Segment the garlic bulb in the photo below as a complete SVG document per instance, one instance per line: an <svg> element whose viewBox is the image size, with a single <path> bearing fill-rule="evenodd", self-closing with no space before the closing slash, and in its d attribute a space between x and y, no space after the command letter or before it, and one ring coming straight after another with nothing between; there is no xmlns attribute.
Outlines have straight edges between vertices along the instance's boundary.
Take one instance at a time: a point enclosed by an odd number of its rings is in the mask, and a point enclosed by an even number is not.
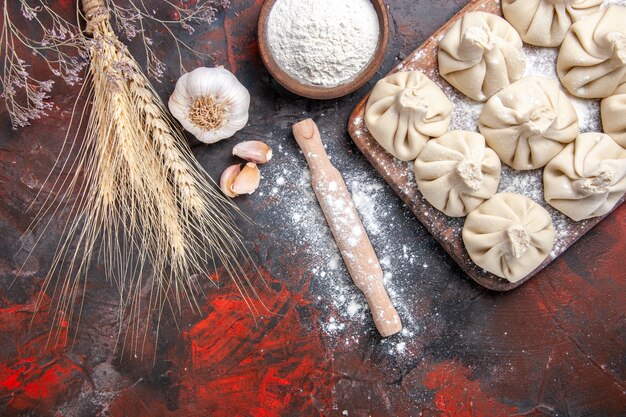
<svg viewBox="0 0 626 417"><path fill-rule="evenodd" d="M237 79L232 73L222 67L209 68L201 67L189 73L185 74L177 81L175 89L169 100L169 108L173 116L177 118L185 129L196 136L199 141L206 143L212 143L231 137L247 124L250 99L249 92Z"/></svg>

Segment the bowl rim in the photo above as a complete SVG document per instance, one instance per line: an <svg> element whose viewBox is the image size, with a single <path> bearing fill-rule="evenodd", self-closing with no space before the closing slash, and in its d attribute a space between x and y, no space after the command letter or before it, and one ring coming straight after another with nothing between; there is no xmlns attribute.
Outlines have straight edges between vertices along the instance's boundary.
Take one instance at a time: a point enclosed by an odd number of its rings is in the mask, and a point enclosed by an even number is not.
<svg viewBox="0 0 626 417"><path fill-rule="evenodd" d="M373 57L368 65L354 78L346 83L331 87L326 87L303 83L294 78L281 68L272 55L267 38L267 24L270 12L277 0L265 0L262 6L258 20L257 33L259 51L263 62L270 73L283 87L295 94L308 98L321 100L339 98L354 92L367 83L376 73L382 64L388 48L389 38L389 21L388 12L384 0L370 0L377 14L380 28L379 40Z"/></svg>

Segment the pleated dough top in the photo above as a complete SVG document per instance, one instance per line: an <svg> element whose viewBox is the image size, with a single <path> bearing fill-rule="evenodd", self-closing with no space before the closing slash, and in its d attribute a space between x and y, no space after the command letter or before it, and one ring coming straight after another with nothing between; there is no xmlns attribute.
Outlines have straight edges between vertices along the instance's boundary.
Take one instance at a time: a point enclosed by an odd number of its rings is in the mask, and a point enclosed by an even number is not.
<svg viewBox="0 0 626 417"><path fill-rule="evenodd" d="M502 9L504 17L513 25L524 41L530 44L545 47L556 47L560 45L572 23L586 16L599 10L604 0L502 0Z"/></svg>
<svg viewBox="0 0 626 417"><path fill-rule="evenodd" d="M597 12L573 24L562 43L557 60L557 72L562 83L572 95L583 98L604 98L614 94L618 87L626 81L626 7L614 5Z"/></svg>
<svg viewBox="0 0 626 417"><path fill-rule="evenodd" d="M420 71L406 71L393 74L386 77L377 82L368 100L364 118L367 128L379 144L388 152L403 161L410 161L416 158L424 145L430 138L441 136L447 131L450 121L453 105L443 91L431 80Z"/></svg>
<svg viewBox="0 0 626 417"><path fill-rule="evenodd" d="M592 132L580 134L574 142L566 146L545 168L543 177L545 200L553 207L576 221L604 215L611 211L626 191L626 150L613 141L607 134Z"/></svg>
<svg viewBox="0 0 626 417"><path fill-rule="evenodd" d="M525 63L522 51L522 40L514 28L505 20L497 15L483 12L472 12L466 14L454 24L440 42L438 56L439 71L442 77L465 95L477 101L484 101L503 88L522 77L525 69Z"/></svg>
<svg viewBox="0 0 626 417"><path fill-rule="evenodd" d="M542 207L527 197L518 194L506 193L500 193L488 200L468 215L462 233L462 237L467 250L472 260L480 267L511 282L517 282L533 271L549 256L555 241L555 232L550 214Z"/></svg>
<svg viewBox="0 0 626 417"><path fill-rule="evenodd" d="M436 208L448 216L457 217L465 216L496 193L501 173L501 163L495 152L486 146L484 137L476 132L464 131L451 131L439 138L433 139L426 144L415 162L414 169L419 190L427 200Z"/></svg>
<svg viewBox="0 0 626 417"><path fill-rule="evenodd" d="M527 77L516 82L502 90L488 100L479 118L479 130L485 137L489 146L494 149L504 163L518 170L528 170L543 167L569 143L577 137L579 125L577 113L567 96L561 91L558 81L541 77Z"/></svg>

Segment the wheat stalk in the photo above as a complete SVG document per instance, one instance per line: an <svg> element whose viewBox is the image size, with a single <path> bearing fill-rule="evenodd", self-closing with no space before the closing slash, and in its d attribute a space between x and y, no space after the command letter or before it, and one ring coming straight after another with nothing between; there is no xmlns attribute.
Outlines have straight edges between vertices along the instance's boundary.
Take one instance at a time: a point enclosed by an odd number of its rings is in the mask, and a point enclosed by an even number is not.
<svg viewBox="0 0 626 417"><path fill-rule="evenodd" d="M54 185L56 197L77 196L71 203L62 197L74 215L65 225L64 233L43 289L53 286L53 297L57 300L54 321L59 330L62 322L80 319L82 304L77 302L84 290L90 264L96 257L103 263L107 277L120 291L120 322L128 320L128 325L118 339L134 353L141 352L153 320L159 323L164 309L179 311L186 304L200 311L197 295L202 291L192 276L199 274L208 277L217 260L233 279L250 308L255 309L249 298L257 296L241 263L249 259L231 213L237 209L219 192L192 154L181 131L177 128L137 63L113 32L105 0L82 0L86 21L87 42L90 60L86 84L91 106L82 140L77 136L70 141L69 149L78 149L74 161L62 163L76 171L76 176ZM61 209L49 202L39 213L38 219ZM143 277L150 271L151 282L144 282ZM144 305L143 291L150 292ZM57 331L57 338L64 333Z"/></svg>

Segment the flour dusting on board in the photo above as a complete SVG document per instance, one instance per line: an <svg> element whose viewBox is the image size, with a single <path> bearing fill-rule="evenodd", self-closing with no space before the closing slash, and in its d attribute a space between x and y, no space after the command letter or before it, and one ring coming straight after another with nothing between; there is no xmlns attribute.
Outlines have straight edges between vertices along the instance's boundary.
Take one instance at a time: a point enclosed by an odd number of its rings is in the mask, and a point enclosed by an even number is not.
<svg viewBox="0 0 626 417"><path fill-rule="evenodd" d="M485 271L472 262L464 247L461 235L464 219L447 217L435 209L424 199L415 182L411 164L401 163L385 152L370 135L362 119L365 103L361 103L350 124L350 132L355 142L373 164L376 169L392 185L396 192L467 274L484 286L500 290L508 290L515 286ZM575 222L554 209L545 202L543 191L542 169L524 172L515 171L503 165L501 182L497 192L510 192L528 196L550 212L556 232L556 240L550 255L539 268L539 270L560 254L583 234L600 221L601 217ZM450 130L461 130L478 131L478 120L485 104L467 98L451 86L439 75L437 67L437 43L446 34L441 30L425 43L421 49L412 53L401 63L395 67L394 71L421 70L442 89L454 104L454 108L451 118ZM544 48L524 45L522 50L526 63L525 76L540 76L556 79L556 62L558 55L558 48ZM574 98L561 88L571 101L579 119L579 127L581 132L601 131L599 101ZM473 5L474 10L498 13L499 2L484 1ZM612 0L606 3L626 5L626 0ZM517 285L522 284L526 279L518 281Z"/></svg>
<svg viewBox="0 0 626 417"><path fill-rule="evenodd" d="M464 130L477 131L478 120L485 104L468 98L441 79L436 71L426 74L441 87L455 105L451 118L450 130ZM542 48L524 44L523 51L526 61L526 69L525 76L540 76L553 79L558 79L556 72L556 62L559 50L555 48ZM600 109L599 100L587 100L574 97L561 86L561 89L571 101L577 113L581 132L601 131Z"/></svg>
<svg viewBox="0 0 626 417"><path fill-rule="evenodd" d="M539 203L548 210L552 217L556 233L556 240L550 257L554 258L563 252L565 245L564 238L568 236L573 222L563 214L554 209L545 202L543 194L542 169L527 171L516 171L502 163L502 174L498 192L508 192L522 194ZM448 84L435 71L428 74L444 91L454 104L449 130L463 130L478 131L478 120L485 104L470 99ZM525 76L540 76L558 80L556 70L556 62L558 55L558 49L537 47L524 44L523 51L526 62ZM579 128L581 132L593 132L602 130L600 114L600 101L582 99L572 96L561 85L561 89L571 101L577 113L579 120ZM626 0L619 0L625 3Z"/></svg>

